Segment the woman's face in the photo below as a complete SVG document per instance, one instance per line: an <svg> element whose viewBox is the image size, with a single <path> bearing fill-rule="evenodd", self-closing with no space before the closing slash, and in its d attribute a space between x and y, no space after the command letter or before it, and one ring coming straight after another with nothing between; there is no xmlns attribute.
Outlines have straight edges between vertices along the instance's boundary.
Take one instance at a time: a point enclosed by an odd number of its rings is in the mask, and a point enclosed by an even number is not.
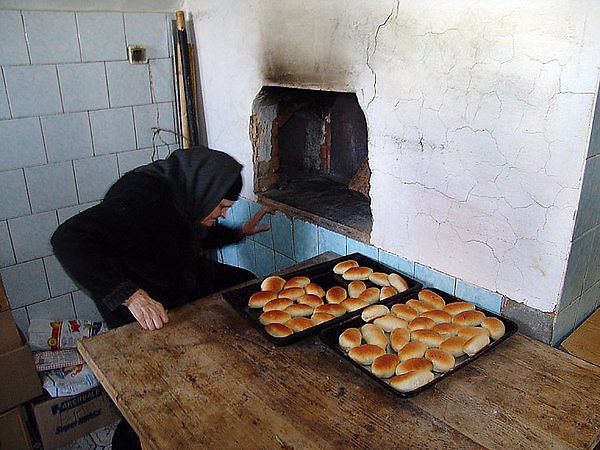
<svg viewBox="0 0 600 450"><path fill-rule="evenodd" d="M206 218L201 221L201 224L207 227L214 225L215 221L220 217L225 218L229 209L235 202L229 200L223 199L213 210Z"/></svg>

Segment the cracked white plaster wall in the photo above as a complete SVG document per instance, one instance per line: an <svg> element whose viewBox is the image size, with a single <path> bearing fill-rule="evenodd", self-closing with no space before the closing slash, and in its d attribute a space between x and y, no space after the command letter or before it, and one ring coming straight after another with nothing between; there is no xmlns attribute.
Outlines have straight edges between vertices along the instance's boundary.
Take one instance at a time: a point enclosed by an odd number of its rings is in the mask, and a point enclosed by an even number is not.
<svg viewBox="0 0 600 450"><path fill-rule="evenodd" d="M372 243L388 251L432 267L544 311L553 311L561 291L580 190L593 104L598 85L600 53L600 1L432 1L416 2L393 0L383 2L295 0L280 2L256 0L246 2L188 0L185 7L194 17L209 145L232 153L245 164L245 195L252 196L252 151L248 135L248 123L253 99L263 85L279 85L356 92L368 124L373 220Z"/></svg>

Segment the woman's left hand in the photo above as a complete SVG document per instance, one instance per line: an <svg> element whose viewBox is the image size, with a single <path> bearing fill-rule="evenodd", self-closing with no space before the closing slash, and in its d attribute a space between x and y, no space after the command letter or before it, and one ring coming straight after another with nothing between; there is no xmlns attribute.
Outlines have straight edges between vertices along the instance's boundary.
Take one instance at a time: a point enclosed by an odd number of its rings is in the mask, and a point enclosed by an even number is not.
<svg viewBox="0 0 600 450"><path fill-rule="evenodd" d="M276 209L263 207L255 215L242 225L242 233L249 236L266 231L270 228L268 224L259 224L263 218L267 213L271 215L275 213Z"/></svg>

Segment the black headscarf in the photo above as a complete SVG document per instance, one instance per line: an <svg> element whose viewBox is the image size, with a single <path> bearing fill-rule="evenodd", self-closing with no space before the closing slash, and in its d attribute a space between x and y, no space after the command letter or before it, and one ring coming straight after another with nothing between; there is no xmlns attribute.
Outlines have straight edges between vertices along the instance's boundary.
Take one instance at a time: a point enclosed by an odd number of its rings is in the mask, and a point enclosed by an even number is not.
<svg viewBox="0 0 600 450"><path fill-rule="evenodd" d="M242 165L228 154L201 146L185 149L175 150L167 159L159 160L133 170L137 173L143 173L156 178L167 184L173 193L175 205L179 213L187 219L192 227L196 228L199 221L207 217L231 189L241 181L241 175Z"/></svg>

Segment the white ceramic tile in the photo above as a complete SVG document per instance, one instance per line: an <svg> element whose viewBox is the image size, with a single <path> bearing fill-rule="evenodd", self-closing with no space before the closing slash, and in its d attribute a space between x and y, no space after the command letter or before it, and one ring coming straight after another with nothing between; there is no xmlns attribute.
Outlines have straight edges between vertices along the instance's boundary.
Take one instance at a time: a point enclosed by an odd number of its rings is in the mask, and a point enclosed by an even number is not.
<svg viewBox="0 0 600 450"><path fill-rule="evenodd" d="M51 211L44 213L38 214L12 219L8 221L9 228L16 256L18 262L22 262L50 255L52 252L50 241L51 236L58 226L57 216L55 211Z"/></svg>
<svg viewBox="0 0 600 450"><path fill-rule="evenodd" d="M174 97L174 92L172 70L172 61L169 57L164 59L156 59L150 60L150 65L151 85L154 102L160 102L173 101Z"/></svg>
<svg viewBox="0 0 600 450"><path fill-rule="evenodd" d="M100 62L96 63L68 64L59 65L58 68L60 87L62 94L64 109L67 112L81 111L106 108L109 106L108 101L108 95L104 63Z"/></svg>
<svg viewBox="0 0 600 450"><path fill-rule="evenodd" d="M77 204L77 196L73 168L71 162L58 163L24 169L32 209L34 213L70 206Z"/></svg>
<svg viewBox="0 0 600 450"><path fill-rule="evenodd" d="M3 43L0 47L0 65L7 65L28 64L29 60L24 31L23 26L23 22L20 11L12 11L6 10L0 12L0 42ZM10 45L5 44L10 42Z"/></svg>
<svg viewBox="0 0 600 450"><path fill-rule="evenodd" d="M14 319L17 326L25 336L27 336L29 325L29 319L27 314L26 307L23 307L11 310Z"/></svg>
<svg viewBox="0 0 600 450"><path fill-rule="evenodd" d="M0 119L7 119L11 117L7 93L5 86L3 73L0 69Z"/></svg>
<svg viewBox="0 0 600 450"><path fill-rule="evenodd" d="M143 150L138 150L120 153L117 155L119 167L119 172L121 176L127 172L133 169L151 162L152 155L153 151L152 149L141 149Z"/></svg>
<svg viewBox="0 0 600 450"><path fill-rule="evenodd" d="M81 204L70 207L60 209L56 212L58 212L59 225L63 223L75 215L93 206L99 202L91 202L89 203Z"/></svg>
<svg viewBox="0 0 600 450"><path fill-rule="evenodd" d="M27 310L30 320L37 320L35 319L56 321L67 320L77 319L73 305L71 294L67 294L62 296L51 298L47 300L27 306Z"/></svg>
<svg viewBox="0 0 600 450"><path fill-rule="evenodd" d="M25 215L31 213L24 176L22 169L13 171L0 172L0 220Z"/></svg>
<svg viewBox="0 0 600 450"><path fill-rule="evenodd" d="M75 19L75 14L71 12L29 11L25 11L23 14L29 47L31 55L31 60L32 64L80 62L80 56Z"/></svg>
<svg viewBox="0 0 600 450"><path fill-rule="evenodd" d="M115 107L146 104L151 102L149 80L148 64L130 64L126 61L121 62L106 62L110 103L111 107Z"/></svg>
<svg viewBox="0 0 600 450"><path fill-rule="evenodd" d="M89 120L87 111L78 113L66 114L42 117L41 120L45 143L49 161L54 162L65 161L93 156Z"/></svg>
<svg viewBox="0 0 600 450"><path fill-rule="evenodd" d="M119 12L77 12L77 18L83 61L99 61L122 60L127 59L127 51L125 42L124 29L123 14Z"/></svg>
<svg viewBox="0 0 600 450"><path fill-rule="evenodd" d="M50 290L51 297L54 297L78 290L78 288L64 270L56 257L54 255L44 258L44 264Z"/></svg>
<svg viewBox="0 0 600 450"><path fill-rule="evenodd" d="M77 291L72 294L73 296L73 301L77 317L79 320L83 320L102 321L103 319L97 307L91 298L88 297L83 291Z"/></svg>
<svg viewBox="0 0 600 450"><path fill-rule="evenodd" d="M115 155L106 155L74 161L75 172L80 202L90 202L102 199L108 189L118 178L117 160Z"/></svg>
<svg viewBox="0 0 600 450"><path fill-rule="evenodd" d="M26 118L0 121L0 169L5 170L24 167L46 163L46 158L43 143L40 123L38 118Z"/></svg>
<svg viewBox="0 0 600 450"><path fill-rule="evenodd" d="M15 259L10 237L8 229L7 221L0 221L0 268L15 264L16 260Z"/></svg>
<svg viewBox="0 0 600 450"><path fill-rule="evenodd" d="M27 305L37 301L43 300L49 297L49 291L42 261L40 258L26 263L14 265L0 270L0 271L11 308L15 308Z"/></svg>
<svg viewBox="0 0 600 450"><path fill-rule="evenodd" d="M12 109L13 117L24 117L58 113L62 112L62 108L56 71L56 67L52 65L39 65L35 66L12 66L4 68L4 73L9 100Z"/></svg>
<svg viewBox="0 0 600 450"><path fill-rule="evenodd" d="M148 58L160 58L169 56L167 45L167 28L164 13L125 13L125 21L126 37L128 45L142 45L146 47Z"/></svg>
<svg viewBox="0 0 600 450"><path fill-rule="evenodd" d="M136 132L138 148L145 148L152 147L152 142L153 132L152 128L157 126L166 130L174 130L173 119L173 111L171 103L154 104L134 107L135 128ZM155 145L170 144L176 142L176 135L167 131L163 131L155 137Z"/></svg>
<svg viewBox="0 0 600 450"><path fill-rule="evenodd" d="M95 155L99 155L135 149L136 145L133 121L132 109L130 107L111 109L90 112L90 118Z"/></svg>

